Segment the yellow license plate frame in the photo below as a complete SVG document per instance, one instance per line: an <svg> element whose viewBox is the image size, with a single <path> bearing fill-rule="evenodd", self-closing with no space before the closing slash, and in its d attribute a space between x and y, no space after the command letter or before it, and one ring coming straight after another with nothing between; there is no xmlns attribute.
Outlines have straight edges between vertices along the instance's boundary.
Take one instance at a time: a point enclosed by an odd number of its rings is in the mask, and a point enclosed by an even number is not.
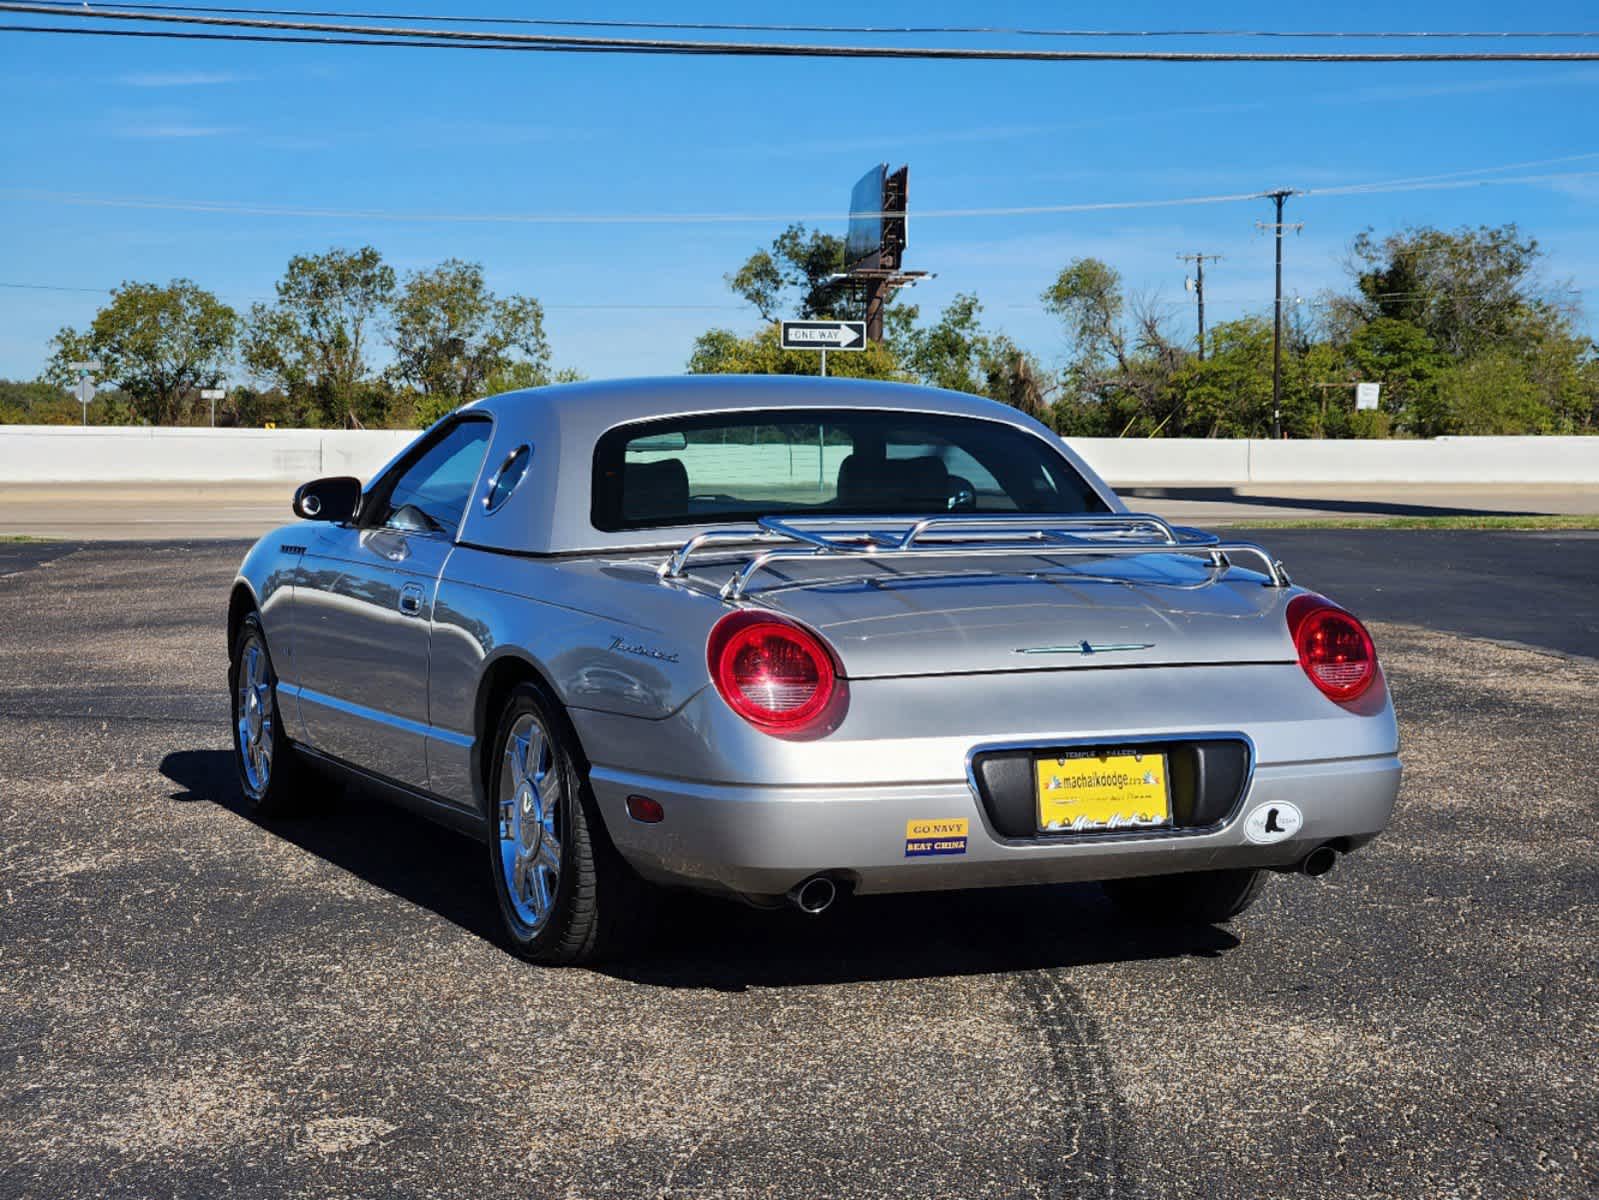
<svg viewBox="0 0 1599 1200"><path fill-rule="evenodd" d="M1040 833L1053 834L1119 832L1171 828L1172 809L1167 755L1164 751L1119 747L1099 750L1066 751L1034 758L1037 826Z"/></svg>

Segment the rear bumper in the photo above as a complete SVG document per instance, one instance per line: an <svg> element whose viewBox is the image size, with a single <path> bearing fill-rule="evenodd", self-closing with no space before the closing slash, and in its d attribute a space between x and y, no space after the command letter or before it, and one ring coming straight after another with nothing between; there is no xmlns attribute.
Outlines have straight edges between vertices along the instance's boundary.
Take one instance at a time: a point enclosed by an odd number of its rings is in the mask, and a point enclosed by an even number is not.
<svg viewBox="0 0 1599 1200"><path fill-rule="evenodd" d="M1005 839L993 831L972 788L966 784L777 787L692 784L596 766L590 779L612 839L626 858L648 879L755 896L778 895L818 871L834 873L865 894L1093 880L1222 868L1289 866L1328 841L1359 845L1384 829L1392 811L1401 776L1400 760L1391 755L1258 765L1237 811L1217 829L1047 841ZM912 821L965 819L968 830L964 852L925 857L907 856L907 824ZM1262 805L1287 801L1301 810L1304 825L1288 840L1258 846L1244 834L1247 815ZM659 824L642 824L626 815L626 797L637 792L660 801L667 815Z"/></svg>

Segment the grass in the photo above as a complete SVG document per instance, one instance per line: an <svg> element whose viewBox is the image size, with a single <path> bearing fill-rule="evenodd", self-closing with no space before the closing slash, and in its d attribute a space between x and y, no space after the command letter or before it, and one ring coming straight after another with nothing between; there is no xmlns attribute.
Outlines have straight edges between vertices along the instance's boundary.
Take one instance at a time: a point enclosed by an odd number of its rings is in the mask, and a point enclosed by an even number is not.
<svg viewBox="0 0 1599 1200"><path fill-rule="evenodd" d="M1234 526L1261 529L1300 529L1455 530L1513 531L1562 530L1599 530L1599 514L1581 515L1529 515L1404 516L1363 518L1319 518L1236 521Z"/></svg>
<svg viewBox="0 0 1599 1200"><path fill-rule="evenodd" d="M21 534L8 534L0 533L0 543L11 544L21 543L26 544L51 542L52 538Z"/></svg>

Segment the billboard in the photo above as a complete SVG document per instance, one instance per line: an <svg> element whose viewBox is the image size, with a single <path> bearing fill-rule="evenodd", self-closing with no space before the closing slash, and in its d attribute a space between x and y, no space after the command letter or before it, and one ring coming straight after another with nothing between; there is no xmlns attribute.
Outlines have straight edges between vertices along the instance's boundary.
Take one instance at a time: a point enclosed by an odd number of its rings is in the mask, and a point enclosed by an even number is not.
<svg viewBox="0 0 1599 1200"><path fill-rule="evenodd" d="M883 225L883 203L884 185L888 168L886 163L880 163L866 172L854 186L851 191L849 220L845 249L845 270L875 269L880 265Z"/></svg>

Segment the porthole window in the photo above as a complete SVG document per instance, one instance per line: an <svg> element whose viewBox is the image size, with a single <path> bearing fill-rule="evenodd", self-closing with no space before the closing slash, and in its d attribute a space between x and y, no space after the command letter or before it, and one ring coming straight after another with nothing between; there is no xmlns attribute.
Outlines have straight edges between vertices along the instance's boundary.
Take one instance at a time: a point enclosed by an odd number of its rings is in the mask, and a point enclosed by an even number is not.
<svg viewBox="0 0 1599 1200"><path fill-rule="evenodd" d="M489 514L497 511L526 476L532 453L531 446L522 445L514 450L501 464L489 481L484 498L484 508Z"/></svg>

